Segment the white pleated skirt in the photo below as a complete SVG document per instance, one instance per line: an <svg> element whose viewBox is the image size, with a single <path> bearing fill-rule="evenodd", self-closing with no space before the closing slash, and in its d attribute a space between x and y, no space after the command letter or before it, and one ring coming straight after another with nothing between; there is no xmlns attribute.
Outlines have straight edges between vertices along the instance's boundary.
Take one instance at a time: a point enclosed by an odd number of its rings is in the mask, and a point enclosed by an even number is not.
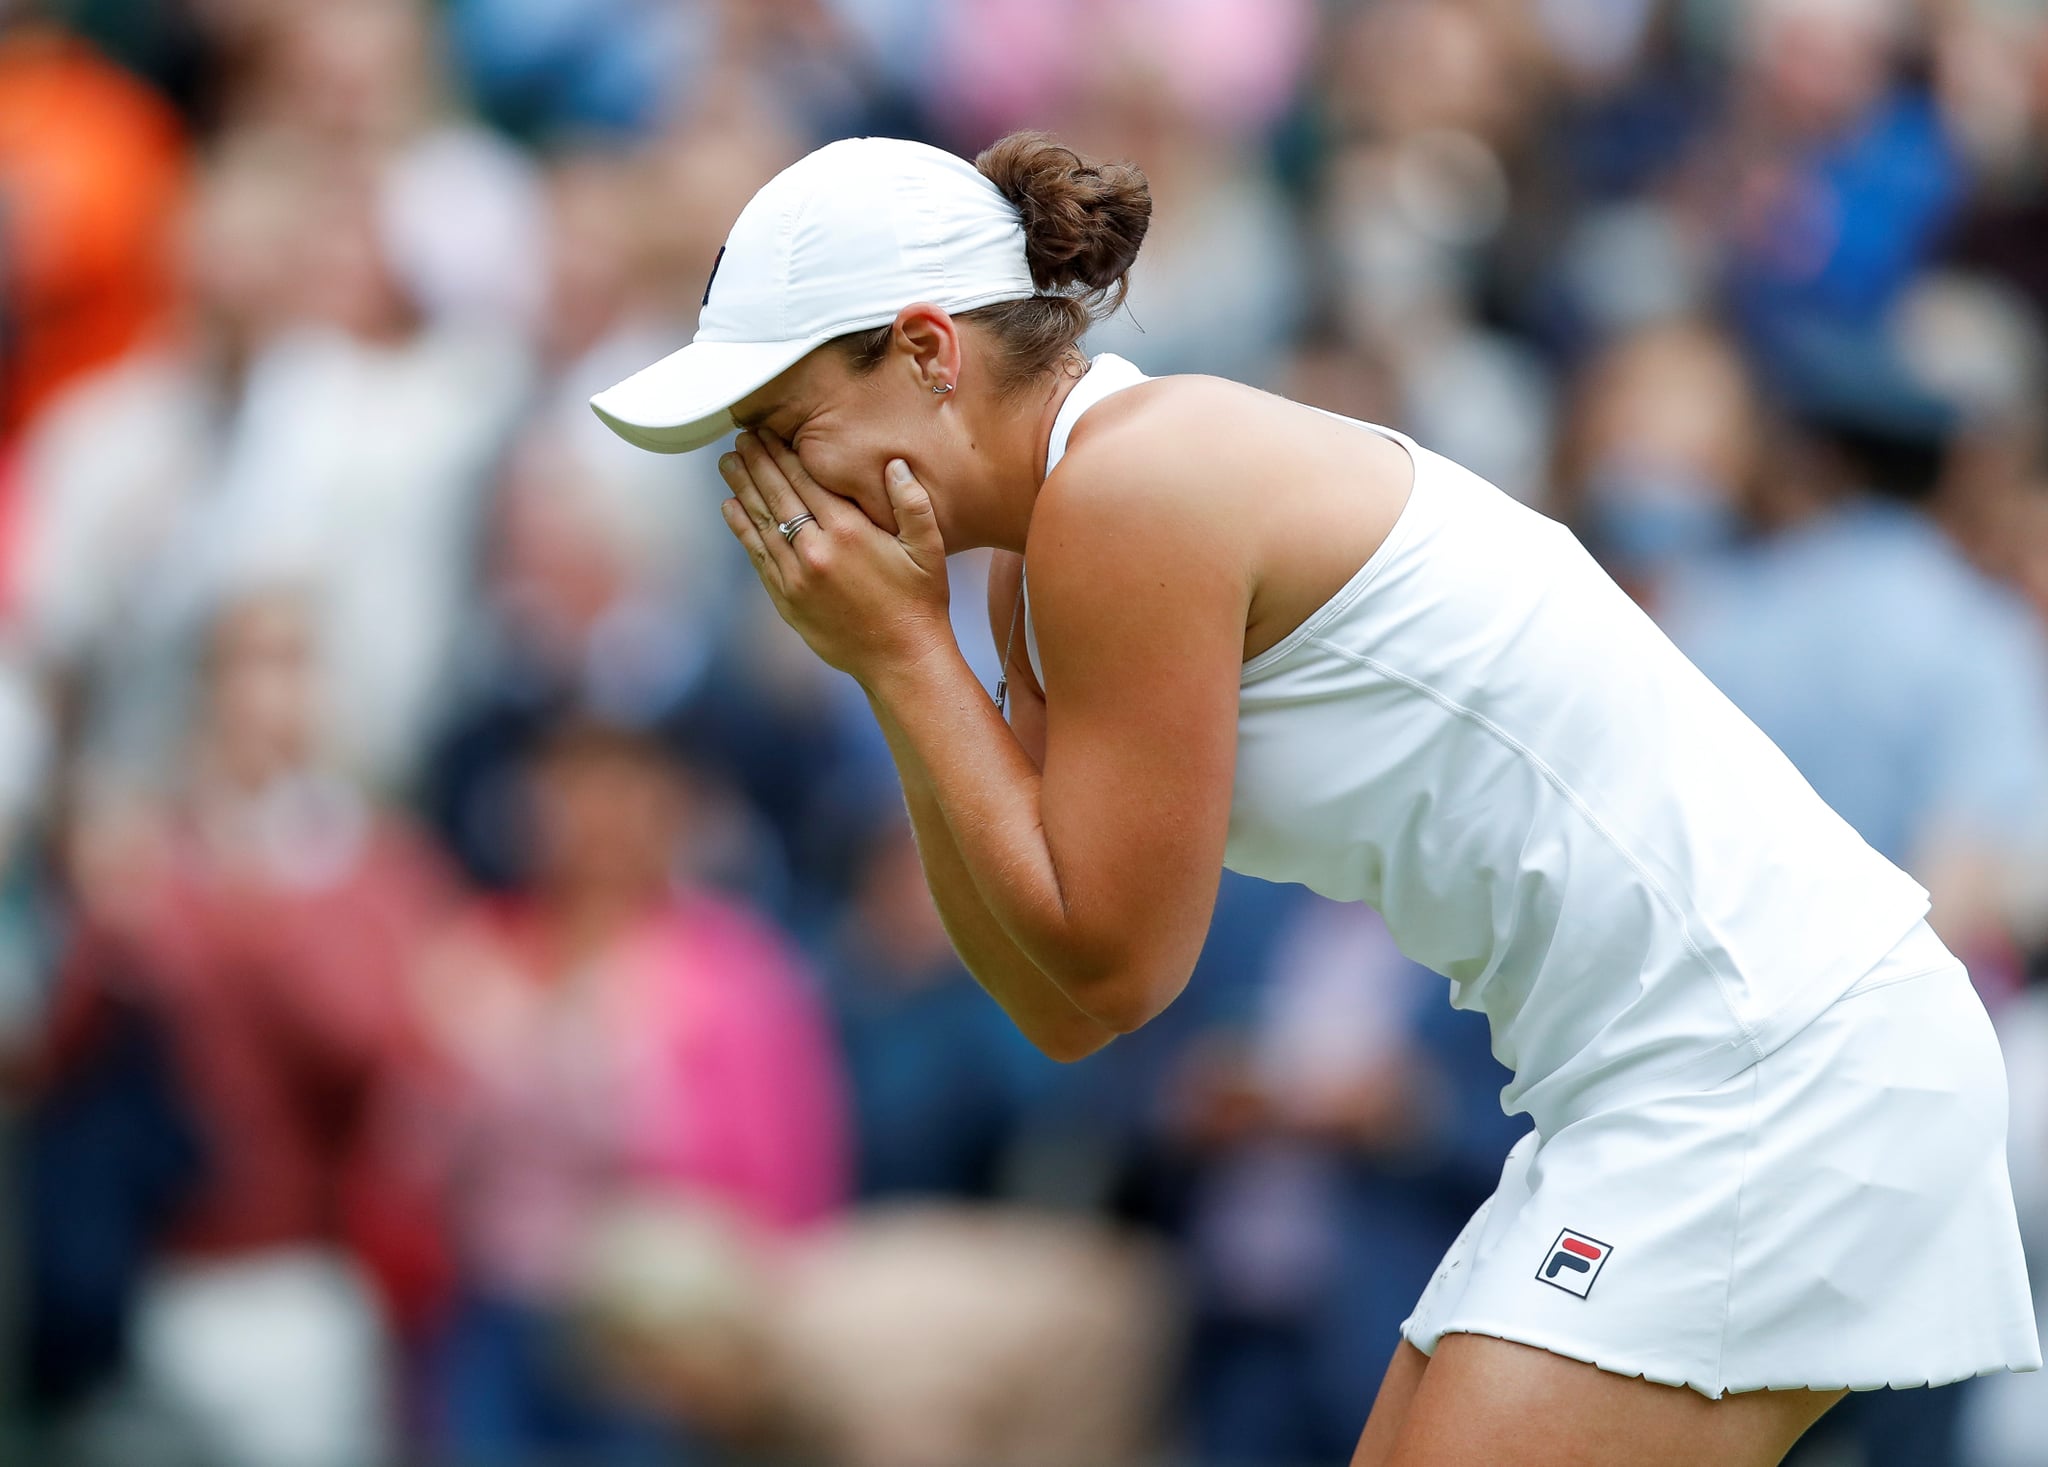
<svg viewBox="0 0 2048 1467"><path fill-rule="evenodd" d="M1532 1133L1509 1154L1497 1192L1464 1227L1402 1331L1425 1354L1448 1332L1480 1333L1535 1346L1615 1372L1719 1395L1762 1388L1865 1389L1937 1385L1995 1371L2039 1369L2043 1359L2006 1167L2007 1095L2004 1066L1991 1024L1962 967L1924 924L1857 985L1782 1046L1722 1085L1687 1093L1652 1093L1575 1118L1548 1137Z"/></svg>

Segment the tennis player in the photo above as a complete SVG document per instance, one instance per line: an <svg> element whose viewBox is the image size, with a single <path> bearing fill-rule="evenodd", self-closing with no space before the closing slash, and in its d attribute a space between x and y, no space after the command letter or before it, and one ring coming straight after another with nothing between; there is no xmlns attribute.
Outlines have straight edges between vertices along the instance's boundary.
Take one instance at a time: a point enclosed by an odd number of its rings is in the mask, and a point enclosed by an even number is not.
<svg viewBox="0 0 2048 1467"><path fill-rule="evenodd" d="M921 144L866 138L820 148L765 185L737 219L709 283L694 342L592 400L605 422L643 448L681 453L745 429L722 460L726 518L779 612L824 660L860 681L895 754L931 888L959 952L998 1004L1049 1055L1078 1059L1162 1012L1188 981L1224 867L1374 905L1405 952L1449 978L1452 1002L1487 1014L1510 1108L1534 1123L1407 1320L1354 1461L1403 1467L1772 1464L1845 1390L1929 1385L2041 1363L2004 1157L2007 1100L2000 1050L1964 970L1926 925L1927 893L1869 848L1556 524L1406 437L1208 377L1150 379L1118 357L1083 358L1076 340L1120 296L1151 214L1143 175L1019 133L969 163ZM990 613L1008 685L992 701L957 648L948 614L947 551L995 547Z"/></svg>

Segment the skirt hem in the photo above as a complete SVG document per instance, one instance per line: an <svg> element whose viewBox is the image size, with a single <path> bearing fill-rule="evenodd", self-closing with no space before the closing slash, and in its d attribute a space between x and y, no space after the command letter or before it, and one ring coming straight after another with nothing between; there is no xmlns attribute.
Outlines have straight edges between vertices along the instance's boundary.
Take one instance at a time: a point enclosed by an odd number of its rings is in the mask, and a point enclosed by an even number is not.
<svg viewBox="0 0 2048 1467"><path fill-rule="evenodd" d="M1909 1371L1881 1379L1868 1377L1746 1381L1739 1378L1714 1386L1689 1377L1625 1364L1611 1351L1600 1351L1575 1341L1565 1341L1540 1331L1492 1321L1471 1321L1450 1324L1430 1331L1415 1331L1404 1321L1401 1337L1427 1356L1444 1335L1458 1333L1480 1335L1543 1350L1621 1376L1692 1390L1711 1399L1761 1390L1863 1391L1932 1388L1999 1373L2027 1373L2043 1368L2038 1350L2029 1357L1967 1368L1947 1367Z"/></svg>

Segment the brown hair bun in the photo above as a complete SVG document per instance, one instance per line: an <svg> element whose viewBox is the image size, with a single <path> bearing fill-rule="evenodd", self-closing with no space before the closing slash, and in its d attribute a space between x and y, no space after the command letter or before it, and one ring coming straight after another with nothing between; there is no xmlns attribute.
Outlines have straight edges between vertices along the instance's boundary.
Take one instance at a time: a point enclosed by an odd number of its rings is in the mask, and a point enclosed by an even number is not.
<svg viewBox="0 0 2048 1467"><path fill-rule="evenodd" d="M1116 309L1128 289L1128 275L1147 231L1153 206L1144 172L1132 164L1089 160L1040 131L1018 131L1003 138L979 154L975 166L1021 211L1028 263L1035 285L1045 292L1086 293L1089 315L1098 317Z"/></svg>

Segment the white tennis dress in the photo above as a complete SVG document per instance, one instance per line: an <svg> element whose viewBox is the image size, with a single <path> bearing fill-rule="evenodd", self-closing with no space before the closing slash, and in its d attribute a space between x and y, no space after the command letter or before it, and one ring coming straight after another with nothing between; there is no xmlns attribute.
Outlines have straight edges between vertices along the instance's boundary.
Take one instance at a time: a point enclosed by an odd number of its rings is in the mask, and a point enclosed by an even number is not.
<svg viewBox="0 0 2048 1467"><path fill-rule="evenodd" d="M1395 431L1361 424L1404 447L1415 467L1412 494L1382 546L1330 601L1243 670L1227 866L1376 907L1404 953L1450 978L1453 1004L1487 1014L1497 1057L1515 1073L1502 1104L1535 1122L1403 1328L1425 1353L1447 1332L1482 1332L1700 1392L1931 1384L2042 1363L2005 1163L2006 1101L2002 1056L1965 972L1924 923L1928 894L1870 847L1820 799L1777 748L1685 659L1564 528ZM1070 392L1052 429L1048 473L1087 408L1145 375L1105 354ZM1039 661L1026 598L1026 650Z"/></svg>

